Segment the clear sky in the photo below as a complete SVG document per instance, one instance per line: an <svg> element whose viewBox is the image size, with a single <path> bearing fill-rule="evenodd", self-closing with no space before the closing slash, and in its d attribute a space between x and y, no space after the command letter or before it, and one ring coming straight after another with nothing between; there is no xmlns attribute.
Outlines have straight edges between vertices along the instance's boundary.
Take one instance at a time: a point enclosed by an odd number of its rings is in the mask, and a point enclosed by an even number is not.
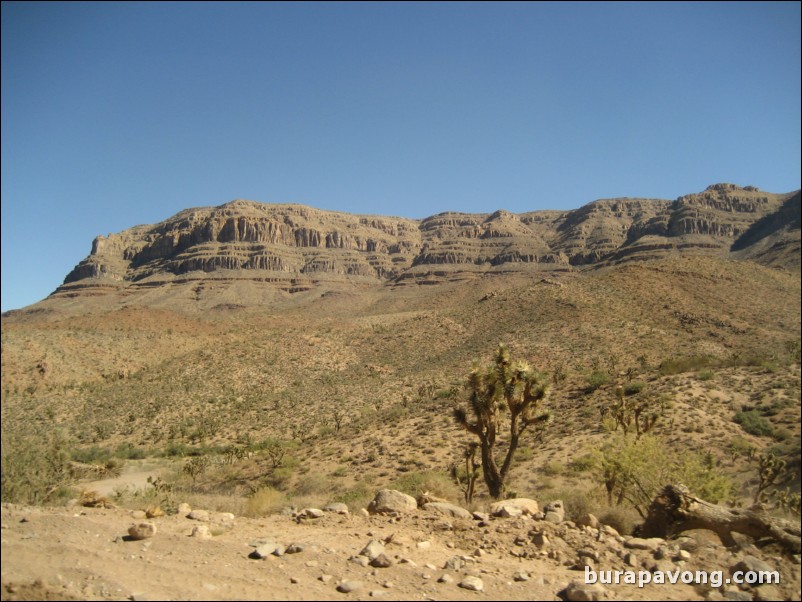
<svg viewBox="0 0 802 602"><path fill-rule="evenodd" d="M94 236L162 220L187 207L218 205L239 197L264 202L297 202L325 209L419 218L448 210L479 212L577 208L595 199L620 196L674 198L719 182L753 185L774 193L800 189L800 2L631 3L316 3L2 2L2 310L17 308L44 299L89 252Z"/></svg>

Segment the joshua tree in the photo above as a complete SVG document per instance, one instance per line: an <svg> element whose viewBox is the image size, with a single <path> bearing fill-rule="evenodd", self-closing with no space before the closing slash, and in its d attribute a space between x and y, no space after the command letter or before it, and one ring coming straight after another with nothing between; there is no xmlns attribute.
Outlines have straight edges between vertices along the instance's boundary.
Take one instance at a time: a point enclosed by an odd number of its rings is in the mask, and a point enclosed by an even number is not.
<svg viewBox="0 0 802 602"><path fill-rule="evenodd" d="M540 405L546 396L548 388L545 377L531 369L525 362L511 362L508 348L502 343L498 348L493 363L485 368L475 368L470 375L468 385L470 390L469 409L455 408L454 419L468 431L479 438L483 476L492 497L499 498L503 493L505 481L522 434L531 426L544 426L550 416L546 413L539 413ZM495 450L498 434L503 427L501 413L505 410L509 411L509 444L500 469L496 461Z"/></svg>

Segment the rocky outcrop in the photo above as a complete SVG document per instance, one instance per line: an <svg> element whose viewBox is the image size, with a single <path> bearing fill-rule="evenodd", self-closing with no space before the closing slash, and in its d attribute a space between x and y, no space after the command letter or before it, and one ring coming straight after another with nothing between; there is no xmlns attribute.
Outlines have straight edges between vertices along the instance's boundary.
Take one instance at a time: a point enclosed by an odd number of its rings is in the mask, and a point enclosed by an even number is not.
<svg viewBox="0 0 802 602"><path fill-rule="evenodd" d="M69 273L55 295L95 294L197 280L224 281L248 280L267 284L286 293L310 290L322 284L338 285L423 284L476 277L489 273L571 270L584 266L651 258L670 253L700 253L726 255L799 269L799 192L782 195L718 183L697 194L686 195L674 200L618 198L595 201L575 211L540 211L517 215L501 209L491 214L442 213L422 220L337 213L298 205L277 205L238 200L216 207L188 209L156 225L138 227L94 239L91 253Z"/></svg>

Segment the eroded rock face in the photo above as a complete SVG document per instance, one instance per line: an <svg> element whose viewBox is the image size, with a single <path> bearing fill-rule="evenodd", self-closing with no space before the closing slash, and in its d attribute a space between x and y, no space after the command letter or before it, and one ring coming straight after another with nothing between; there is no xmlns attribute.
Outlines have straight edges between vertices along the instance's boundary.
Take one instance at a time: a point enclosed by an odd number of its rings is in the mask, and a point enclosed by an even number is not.
<svg viewBox="0 0 802 602"><path fill-rule="evenodd" d="M96 294L115 290L146 291L165 284L246 281L259 282L286 293L304 292L329 283L345 286L424 284L474 278L486 273L572 270L583 265L654 258L669 253L729 254L773 265L796 258L799 245L798 192L781 195L719 183L698 194L686 195L674 200L620 198L595 201L573 211L544 211L516 214L501 210L491 214L444 213L420 220L391 217L363 216L319 210L299 205L277 205L238 200L216 207L188 209L156 225L140 226L94 239L91 254L74 268L54 295ZM771 251L781 237L784 251L778 260Z"/></svg>

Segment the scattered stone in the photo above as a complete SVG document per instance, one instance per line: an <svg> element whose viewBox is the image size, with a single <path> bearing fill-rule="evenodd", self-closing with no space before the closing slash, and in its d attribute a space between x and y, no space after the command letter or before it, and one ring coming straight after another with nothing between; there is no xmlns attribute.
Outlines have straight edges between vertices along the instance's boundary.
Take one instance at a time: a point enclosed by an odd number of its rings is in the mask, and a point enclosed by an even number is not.
<svg viewBox="0 0 802 602"><path fill-rule="evenodd" d="M417 543L416 546L419 550L427 550L431 548L431 542L427 540L428 541L422 541Z"/></svg>
<svg viewBox="0 0 802 602"><path fill-rule="evenodd" d="M340 583L336 588L338 592L345 593L350 593L358 590L363 588L363 584L361 581L351 580L347 580Z"/></svg>
<svg viewBox="0 0 802 602"><path fill-rule="evenodd" d="M620 537L620 535L617 530L612 527L608 525L602 525L600 528L600 532L613 537Z"/></svg>
<svg viewBox="0 0 802 602"><path fill-rule="evenodd" d="M553 523L558 524L563 522L565 518L565 509L562 500L554 500L544 507L544 520Z"/></svg>
<svg viewBox="0 0 802 602"><path fill-rule="evenodd" d="M163 509L159 506L149 506L145 512L145 516L150 519L160 517L165 515Z"/></svg>
<svg viewBox="0 0 802 602"><path fill-rule="evenodd" d="M634 567L638 567L638 559L635 554L630 552L625 555L623 560L627 566Z"/></svg>
<svg viewBox="0 0 802 602"><path fill-rule="evenodd" d="M598 529L600 525L598 518L594 514L588 513L579 517L576 524L579 526L590 527L594 529Z"/></svg>
<svg viewBox="0 0 802 602"><path fill-rule="evenodd" d="M450 575L447 572L440 577L436 580L440 583L444 583L449 584L454 582L454 578Z"/></svg>
<svg viewBox="0 0 802 602"><path fill-rule="evenodd" d="M348 506L344 503L333 503L326 505L323 509L324 511L343 515L349 515L349 510Z"/></svg>
<svg viewBox="0 0 802 602"><path fill-rule="evenodd" d="M212 536L207 525L198 525L193 527L190 537L201 539L211 539Z"/></svg>
<svg viewBox="0 0 802 602"><path fill-rule="evenodd" d="M305 562L305 566L309 567L310 568L317 567L318 565L318 561L316 560L310 560Z"/></svg>
<svg viewBox="0 0 802 602"><path fill-rule="evenodd" d="M300 512L300 516L304 518L315 519L322 518L325 514L323 510L315 508L306 508Z"/></svg>
<svg viewBox="0 0 802 602"><path fill-rule="evenodd" d="M393 565L393 561L384 554L381 554L371 560L369 565L375 568L387 568Z"/></svg>
<svg viewBox="0 0 802 602"><path fill-rule="evenodd" d="M517 582L522 582L529 581L531 577L529 573L521 571L519 571L513 574L513 580Z"/></svg>
<svg viewBox="0 0 802 602"><path fill-rule="evenodd" d="M318 577L318 578L321 582L326 583L330 582L333 578L333 576L328 574L323 574Z"/></svg>
<svg viewBox="0 0 802 602"><path fill-rule="evenodd" d="M530 537L533 544L542 549L549 546L550 542L546 534L540 531L534 531L529 533Z"/></svg>
<svg viewBox="0 0 802 602"><path fill-rule="evenodd" d="M596 602L602 600L605 594L604 588L597 584L587 584L579 580L574 580L566 587L563 593L566 599L571 602Z"/></svg>
<svg viewBox="0 0 802 602"><path fill-rule="evenodd" d="M465 564L465 562L461 556L453 556L445 562L443 568L445 569L455 571L459 571Z"/></svg>
<svg viewBox="0 0 802 602"><path fill-rule="evenodd" d="M400 514L412 512L417 509L417 501L413 497L396 490L387 489L383 489L378 491L368 507L369 514Z"/></svg>
<svg viewBox="0 0 802 602"><path fill-rule="evenodd" d="M477 511L472 513L472 517L476 520L479 521L486 522L490 520L490 515L486 513Z"/></svg>
<svg viewBox="0 0 802 602"><path fill-rule="evenodd" d="M382 597L386 595L388 593L383 590L372 590L368 593L370 597Z"/></svg>
<svg viewBox="0 0 802 602"><path fill-rule="evenodd" d="M624 547L631 549L648 550L646 551L657 552L661 545L665 544L664 540L660 538L652 538L646 539L634 537L625 539L624 543Z"/></svg>
<svg viewBox="0 0 802 602"><path fill-rule="evenodd" d="M197 510L193 510L187 514L187 518L193 520L205 522L209 522L210 518L209 512L205 510L199 510L195 509Z"/></svg>
<svg viewBox="0 0 802 602"><path fill-rule="evenodd" d="M471 513L465 509L456 505L444 502L431 502L422 506L423 510L435 512L442 515L455 518L473 519Z"/></svg>
<svg viewBox="0 0 802 602"><path fill-rule="evenodd" d="M348 558L350 559L348 560L363 567L367 567L371 561L368 557L359 555Z"/></svg>
<svg viewBox="0 0 802 602"><path fill-rule="evenodd" d="M293 543L286 548L285 553L288 554L296 554L304 551L305 547L303 544Z"/></svg>
<svg viewBox="0 0 802 602"><path fill-rule="evenodd" d="M294 577L290 577L290 583L293 584L297 584L301 581L298 578Z"/></svg>
<svg viewBox="0 0 802 602"><path fill-rule="evenodd" d="M686 550L681 550L677 553L676 557L678 561L687 561L691 559L691 553Z"/></svg>
<svg viewBox="0 0 802 602"><path fill-rule="evenodd" d="M360 556L366 556L370 560L374 559L385 552L385 546L380 542L376 540L371 540L359 553Z"/></svg>
<svg viewBox="0 0 802 602"><path fill-rule="evenodd" d="M769 584L765 584L755 589L755 600L763 602L770 602L781 601L786 599L775 585Z"/></svg>
<svg viewBox="0 0 802 602"><path fill-rule="evenodd" d="M192 510L191 506L187 503L183 502L185 503L180 503L177 507L177 514L185 516L189 514Z"/></svg>
<svg viewBox="0 0 802 602"><path fill-rule="evenodd" d="M752 594L746 591L741 591L737 589L731 589L724 592L723 596L725 600L731 600L735 602L751 602L753 598Z"/></svg>
<svg viewBox="0 0 802 602"><path fill-rule="evenodd" d="M144 511L140 510L132 510L130 514L132 518L139 520L146 518L146 514Z"/></svg>
<svg viewBox="0 0 802 602"><path fill-rule="evenodd" d="M151 522L142 522L131 526L128 530L128 533L131 539L136 540L141 540L153 537L157 531L156 525Z"/></svg>
<svg viewBox="0 0 802 602"><path fill-rule="evenodd" d="M753 556L749 555L743 558L730 568L731 572L739 571L746 572L752 571L753 572L772 571L775 569L765 562Z"/></svg>
<svg viewBox="0 0 802 602"><path fill-rule="evenodd" d="M512 498L514 499L503 500L492 504L490 508L490 515L505 518L511 518L526 515L535 515L539 510L538 503L534 500L526 498Z"/></svg>
<svg viewBox="0 0 802 602"><path fill-rule="evenodd" d="M283 546L274 542L268 542L260 545L253 551L249 554L249 558L254 559L264 559L272 555L282 555L274 553L281 548L281 552L283 555Z"/></svg>
<svg viewBox="0 0 802 602"><path fill-rule="evenodd" d="M458 583L458 587L472 591L484 591L484 585L482 581L479 577L473 576L468 576Z"/></svg>

